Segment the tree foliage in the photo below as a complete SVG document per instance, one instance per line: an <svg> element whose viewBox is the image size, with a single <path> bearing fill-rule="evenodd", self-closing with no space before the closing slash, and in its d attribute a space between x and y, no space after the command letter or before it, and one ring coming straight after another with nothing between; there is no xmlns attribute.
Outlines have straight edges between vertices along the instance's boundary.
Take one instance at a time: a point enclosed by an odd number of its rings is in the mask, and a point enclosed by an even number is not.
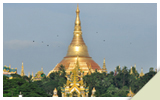
<svg viewBox="0 0 160 100"><path fill-rule="evenodd" d="M93 87L95 87L96 90L95 95L97 97L126 97L130 87L135 94L154 76L157 73L153 71L153 68L150 68L148 73L146 73L143 77L139 77L139 75L135 68L133 66L132 72L133 70L133 74L130 75L130 70L128 70L126 66L122 68L122 69L117 66L116 68L117 74L113 74L115 73L112 71L109 73L100 73L96 70L93 74L92 72L91 75L85 75L83 78L85 84L86 82L87 88L89 85L89 94L87 95L91 96ZM54 72L49 75L49 77L45 77L40 81L36 81L32 82L31 79L26 76L21 77L21 76L17 74L11 75L15 78L9 80L7 76L3 76L3 96L6 97L16 97L19 95L20 91L24 97L51 97L53 94L53 90L56 88L58 92L58 96L61 97L61 88L65 83L66 85L66 80L67 80L65 76L66 76L65 67L62 65L61 64L58 72ZM70 94L66 95L69 96L70 96Z"/></svg>

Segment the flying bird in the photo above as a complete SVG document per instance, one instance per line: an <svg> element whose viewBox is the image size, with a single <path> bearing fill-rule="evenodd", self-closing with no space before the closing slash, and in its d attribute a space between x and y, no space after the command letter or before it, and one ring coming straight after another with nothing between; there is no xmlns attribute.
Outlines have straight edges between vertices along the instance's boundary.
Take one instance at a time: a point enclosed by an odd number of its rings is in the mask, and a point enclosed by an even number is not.
<svg viewBox="0 0 160 100"><path fill-rule="evenodd" d="M33 41L34 43L34 40Z"/></svg>
<svg viewBox="0 0 160 100"><path fill-rule="evenodd" d="M103 41L105 41L104 39Z"/></svg>
<svg viewBox="0 0 160 100"><path fill-rule="evenodd" d="M47 46L49 46L48 44Z"/></svg>
<svg viewBox="0 0 160 100"><path fill-rule="evenodd" d="M43 41L42 42L43 44Z"/></svg>

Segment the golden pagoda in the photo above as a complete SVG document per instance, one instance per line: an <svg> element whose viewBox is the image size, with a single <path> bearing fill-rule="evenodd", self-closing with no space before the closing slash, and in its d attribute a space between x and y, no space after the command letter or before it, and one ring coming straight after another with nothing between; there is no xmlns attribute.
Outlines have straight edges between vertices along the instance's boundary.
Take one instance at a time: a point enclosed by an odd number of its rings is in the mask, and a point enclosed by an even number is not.
<svg viewBox="0 0 160 100"><path fill-rule="evenodd" d="M77 56L77 59L75 67L70 74L71 75L66 75L67 80L66 84L62 87L61 88L62 97L87 97L89 92L89 87L86 87L86 84L83 83L83 75L84 77L82 70L80 68L79 63L79 59Z"/></svg>
<svg viewBox="0 0 160 100"><path fill-rule="evenodd" d="M143 69L142 67L141 69L141 74L140 72L139 77L143 77L144 76Z"/></svg>
<svg viewBox="0 0 160 100"><path fill-rule="evenodd" d="M55 88L53 92L53 96L51 97L58 97L57 93L57 89Z"/></svg>
<svg viewBox="0 0 160 100"><path fill-rule="evenodd" d="M127 97L133 97L135 95L131 90L131 86L129 92L127 95Z"/></svg>
<svg viewBox="0 0 160 100"><path fill-rule="evenodd" d="M25 75L24 72L23 61L22 63L21 74L19 75L24 76Z"/></svg>
<svg viewBox="0 0 160 100"><path fill-rule="evenodd" d="M92 68L94 72L96 68L98 72L101 72L101 68L100 67L89 55L87 47L82 37L81 23L79 15L80 11L78 6L77 4L76 16L75 25L73 34L73 38L69 46L68 47L67 55L63 58L61 62L56 65L54 69L49 72L47 76L48 76L53 72L58 71L61 64L65 66L66 72L68 74L74 69L75 61L77 54L79 57L79 66L80 68L84 73L85 76L89 71L89 68L88 67L91 63L91 68Z"/></svg>
<svg viewBox="0 0 160 100"><path fill-rule="evenodd" d="M95 93L96 91L95 86L92 90L92 94L91 97L95 97Z"/></svg>
<svg viewBox="0 0 160 100"><path fill-rule="evenodd" d="M130 75L133 74L132 66L131 65Z"/></svg>
<svg viewBox="0 0 160 100"><path fill-rule="evenodd" d="M105 62L105 57L103 63L102 72L108 73L107 72L107 70Z"/></svg>

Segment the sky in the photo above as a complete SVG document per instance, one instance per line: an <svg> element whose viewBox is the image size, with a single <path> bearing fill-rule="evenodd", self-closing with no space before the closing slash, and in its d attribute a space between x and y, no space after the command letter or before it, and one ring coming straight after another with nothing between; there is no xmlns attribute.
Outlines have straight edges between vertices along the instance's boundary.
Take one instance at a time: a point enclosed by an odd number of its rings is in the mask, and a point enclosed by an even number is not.
<svg viewBox="0 0 160 100"><path fill-rule="evenodd" d="M157 3L136 4L130 3L132 4L100 3L79 3L81 26L82 30L82 34L85 44L87 45L89 54L96 63L101 67L103 66L103 59L106 58L106 67L109 72L114 70L116 66L120 65L121 67L126 66L130 69L130 67L135 65L139 73L142 67L144 74L148 72L150 67L157 68ZM76 12L77 3L65 3L57 4L59 3L31 4L15 4L17 3L12 4L4 3L3 6L3 65L7 65L11 64L11 68L17 68L19 75L21 71L22 62L23 60L25 74L28 75L28 72L32 73L32 70L34 74L41 70L41 67L43 67L43 72L47 75L56 65L58 63L66 56L69 44L71 43L73 36L75 17L76 19Z"/></svg>

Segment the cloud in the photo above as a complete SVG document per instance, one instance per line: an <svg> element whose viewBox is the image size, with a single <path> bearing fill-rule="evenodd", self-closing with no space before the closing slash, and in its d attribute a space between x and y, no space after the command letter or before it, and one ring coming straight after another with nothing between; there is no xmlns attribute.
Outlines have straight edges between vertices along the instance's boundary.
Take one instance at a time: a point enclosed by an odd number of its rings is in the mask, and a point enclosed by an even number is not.
<svg viewBox="0 0 160 100"><path fill-rule="evenodd" d="M37 46L38 44L34 42L33 44L33 41L27 40L11 40L9 41L4 41L3 47L9 49L13 49L17 50L18 49L22 49L30 47Z"/></svg>

